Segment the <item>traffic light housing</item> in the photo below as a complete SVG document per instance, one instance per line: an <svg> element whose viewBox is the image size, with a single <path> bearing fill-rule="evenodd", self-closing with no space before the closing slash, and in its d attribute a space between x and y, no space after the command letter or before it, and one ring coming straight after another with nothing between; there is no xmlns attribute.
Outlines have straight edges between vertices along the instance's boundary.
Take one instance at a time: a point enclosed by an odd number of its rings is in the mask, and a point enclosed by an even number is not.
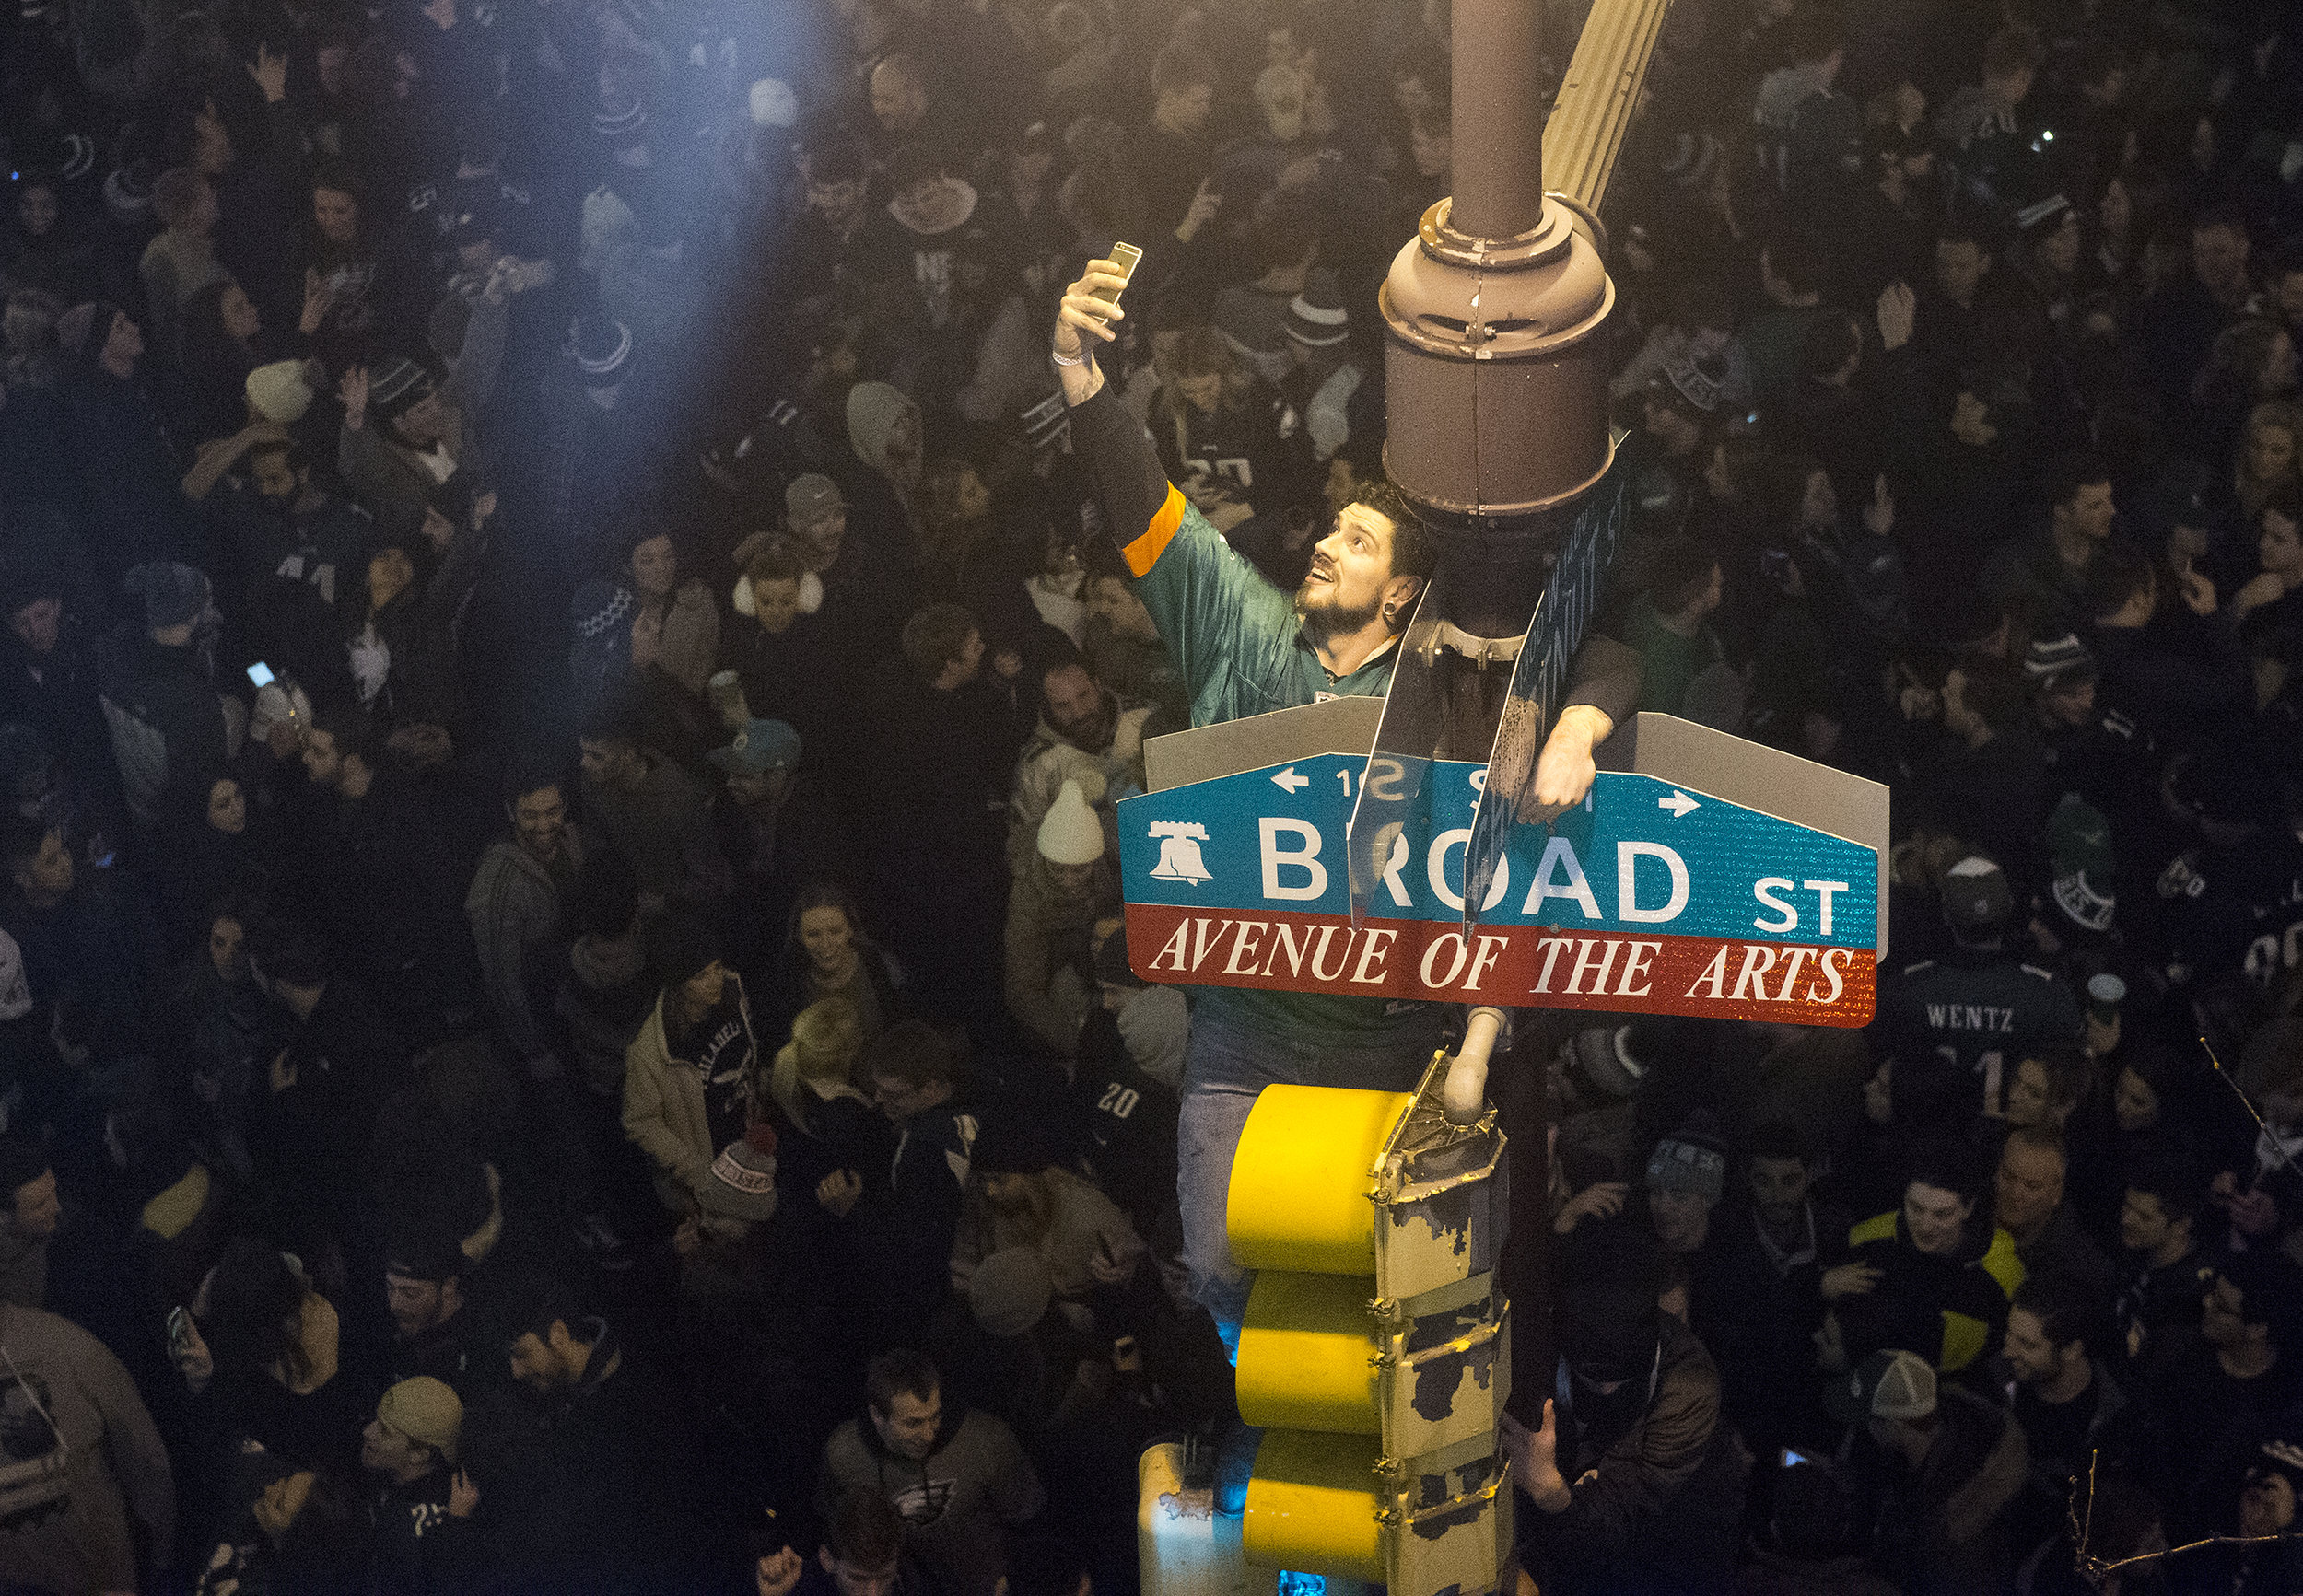
<svg viewBox="0 0 2303 1596"><path fill-rule="evenodd" d="M1411 1094L1275 1085L1260 1093L1239 1140L1228 1201L1227 1228L1235 1260L1257 1272L1241 1332L1236 1380L1242 1418L1266 1430L1248 1485L1243 1538L1247 1556L1258 1563L1382 1584L1395 1596L1476 1596L1498 1589L1511 1544L1511 1495L1495 1430L1509 1392L1509 1310L1493 1276L1505 1211L1502 1136L1491 1109L1471 1126L1449 1126L1441 1104L1442 1053Z"/></svg>

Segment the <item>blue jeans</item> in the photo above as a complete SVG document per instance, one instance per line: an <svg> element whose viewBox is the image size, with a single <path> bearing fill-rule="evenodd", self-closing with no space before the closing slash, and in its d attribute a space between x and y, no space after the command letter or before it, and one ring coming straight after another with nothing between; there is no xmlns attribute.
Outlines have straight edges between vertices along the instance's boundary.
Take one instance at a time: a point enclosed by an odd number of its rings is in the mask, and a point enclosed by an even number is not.
<svg viewBox="0 0 2303 1596"><path fill-rule="evenodd" d="M1391 1091L1413 1090L1437 1043L1441 1011L1433 1008L1428 1030L1414 1027L1380 1043L1334 1045L1250 1031L1196 1015L1186 1052L1178 1141L1178 1192L1188 1286L1194 1299L1209 1311L1233 1360L1254 1275L1233 1261L1226 1231L1226 1206L1233 1158L1241 1134L1257 1097L1266 1085L1286 1084Z"/></svg>

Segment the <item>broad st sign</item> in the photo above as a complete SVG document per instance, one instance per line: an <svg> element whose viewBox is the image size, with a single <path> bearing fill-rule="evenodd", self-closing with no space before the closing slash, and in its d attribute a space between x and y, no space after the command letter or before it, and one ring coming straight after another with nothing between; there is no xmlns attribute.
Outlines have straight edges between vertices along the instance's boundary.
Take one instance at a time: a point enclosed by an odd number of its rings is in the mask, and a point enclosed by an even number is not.
<svg viewBox="0 0 2303 1596"><path fill-rule="evenodd" d="M1874 848L1647 775L1603 771L1585 803L1547 825L1518 825L1468 937L1460 892L1464 856L1486 767L1449 761L1432 763L1412 811L1419 821L1394 840L1367 921L1351 926L1345 837L1365 757L1327 754L1127 798L1118 807L1129 954L1136 973L1150 981L1458 1002L1662 1013L1859 1028L1873 1017L1879 923L1879 857Z"/></svg>

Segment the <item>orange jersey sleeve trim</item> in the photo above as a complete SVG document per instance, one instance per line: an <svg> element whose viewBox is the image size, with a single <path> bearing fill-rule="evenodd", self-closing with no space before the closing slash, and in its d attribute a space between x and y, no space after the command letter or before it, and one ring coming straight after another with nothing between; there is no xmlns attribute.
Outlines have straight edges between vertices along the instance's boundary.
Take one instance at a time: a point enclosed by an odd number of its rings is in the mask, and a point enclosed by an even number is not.
<svg viewBox="0 0 2303 1596"><path fill-rule="evenodd" d="M1186 499L1171 483L1168 486L1164 500L1145 531L1125 545L1122 553L1130 574L1139 579L1149 574L1180 529L1186 507Z"/></svg>

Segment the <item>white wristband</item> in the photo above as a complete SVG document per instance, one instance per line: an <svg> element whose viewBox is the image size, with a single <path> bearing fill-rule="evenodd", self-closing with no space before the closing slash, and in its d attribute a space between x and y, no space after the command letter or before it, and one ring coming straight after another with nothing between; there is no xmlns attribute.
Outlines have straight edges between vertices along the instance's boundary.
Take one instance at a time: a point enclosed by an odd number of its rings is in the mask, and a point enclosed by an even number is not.
<svg viewBox="0 0 2303 1596"><path fill-rule="evenodd" d="M1066 367L1081 367L1086 363L1086 355L1084 352L1078 357L1068 359L1051 348L1050 356L1056 365Z"/></svg>

